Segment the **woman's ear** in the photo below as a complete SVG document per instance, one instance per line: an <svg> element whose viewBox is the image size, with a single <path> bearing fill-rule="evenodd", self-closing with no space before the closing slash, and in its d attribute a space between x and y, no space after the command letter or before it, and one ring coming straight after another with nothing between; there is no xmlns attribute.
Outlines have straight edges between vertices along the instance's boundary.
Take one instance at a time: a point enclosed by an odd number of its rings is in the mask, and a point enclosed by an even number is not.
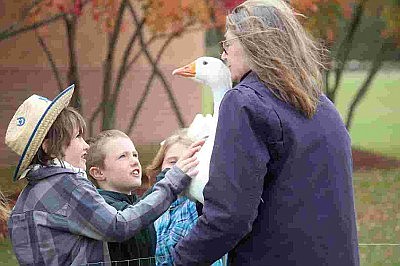
<svg viewBox="0 0 400 266"><path fill-rule="evenodd" d="M97 181L101 181L105 180L105 177L103 173L99 167L93 166L91 168L90 166L89 172L90 176L94 178Z"/></svg>

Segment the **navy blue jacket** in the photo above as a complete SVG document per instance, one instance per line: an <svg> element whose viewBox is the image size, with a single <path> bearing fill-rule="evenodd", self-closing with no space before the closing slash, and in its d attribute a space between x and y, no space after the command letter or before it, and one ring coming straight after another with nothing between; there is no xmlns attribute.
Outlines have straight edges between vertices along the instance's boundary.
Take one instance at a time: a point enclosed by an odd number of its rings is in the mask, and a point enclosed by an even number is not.
<svg viewBox="0 0 400 266"><path fill-rule="evenodd" d="M221 257L229 251L229 265L277 265L281 266L299 265L303 266L326 265L342 266L359 265L358 246L352 179L352 169L351 146L349 135L334 105L323 95L320 99L316 114L309 120L290 105L279 100L261 83L255 73L251 72L234 88L226 93L220 107L219 119L210 168L210 179L204 190L205 202L202 215L193 229L183 240L176 245L173 254L176 265L205 265Z"/></svg>

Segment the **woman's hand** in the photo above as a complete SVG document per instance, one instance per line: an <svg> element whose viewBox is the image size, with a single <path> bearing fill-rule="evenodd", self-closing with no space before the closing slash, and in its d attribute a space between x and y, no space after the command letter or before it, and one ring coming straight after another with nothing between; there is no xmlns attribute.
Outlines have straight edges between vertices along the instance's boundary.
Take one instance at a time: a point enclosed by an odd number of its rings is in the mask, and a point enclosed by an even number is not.
<svg viewBox="0 0 400 266"><path fill-rule="evenodd" d="M195 155L201 148L205 142L205 140L203 139L193 143L188 149L181 157L176 163L176 166L181 169L184 173L191 177L197 176L198 170L199 169L195 169L199 162L196 156Z"/></svg>

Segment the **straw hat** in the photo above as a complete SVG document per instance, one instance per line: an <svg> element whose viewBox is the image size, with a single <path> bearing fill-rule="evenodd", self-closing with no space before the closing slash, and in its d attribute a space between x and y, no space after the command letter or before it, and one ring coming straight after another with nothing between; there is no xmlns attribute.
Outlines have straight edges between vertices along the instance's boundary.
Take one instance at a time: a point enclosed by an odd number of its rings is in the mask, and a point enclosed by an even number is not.
<svg viewBox="0 0 400 266"><path fill-rule="evenodd" d="M74 91L74 85L71 85L51 101L44 97L36 95L31 96L23 102L14 115L8 126L4 143L20 156L20 158L13 177L15 182L22 173L30 164L42 143L49 129L60 113L69 103Z"/></svg>

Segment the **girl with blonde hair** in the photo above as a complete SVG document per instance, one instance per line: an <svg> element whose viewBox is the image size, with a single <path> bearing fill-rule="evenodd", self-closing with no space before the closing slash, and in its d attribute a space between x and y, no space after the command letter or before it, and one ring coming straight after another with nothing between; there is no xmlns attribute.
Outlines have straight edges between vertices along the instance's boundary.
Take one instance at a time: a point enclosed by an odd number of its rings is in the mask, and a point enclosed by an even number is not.
<svg viewBox="0 0 400 266"><path fill-rule="evenodd" d="M166 212L154 222L157 236L156 253L156 265L174 265L171 253L172 248L182 239L188 234L197 221L199 213L201 213L201 203L197 204L189 199L184 195L180 195L177 200L173 202ZM159 150L150 165L146 168L148 176L152 182L157 181L161 181L169 171L181 157L188 148L194 141L187 133L187 129L180 129L163 141ZM212 266L223 266L222 259L218 259Z"/></svg>

